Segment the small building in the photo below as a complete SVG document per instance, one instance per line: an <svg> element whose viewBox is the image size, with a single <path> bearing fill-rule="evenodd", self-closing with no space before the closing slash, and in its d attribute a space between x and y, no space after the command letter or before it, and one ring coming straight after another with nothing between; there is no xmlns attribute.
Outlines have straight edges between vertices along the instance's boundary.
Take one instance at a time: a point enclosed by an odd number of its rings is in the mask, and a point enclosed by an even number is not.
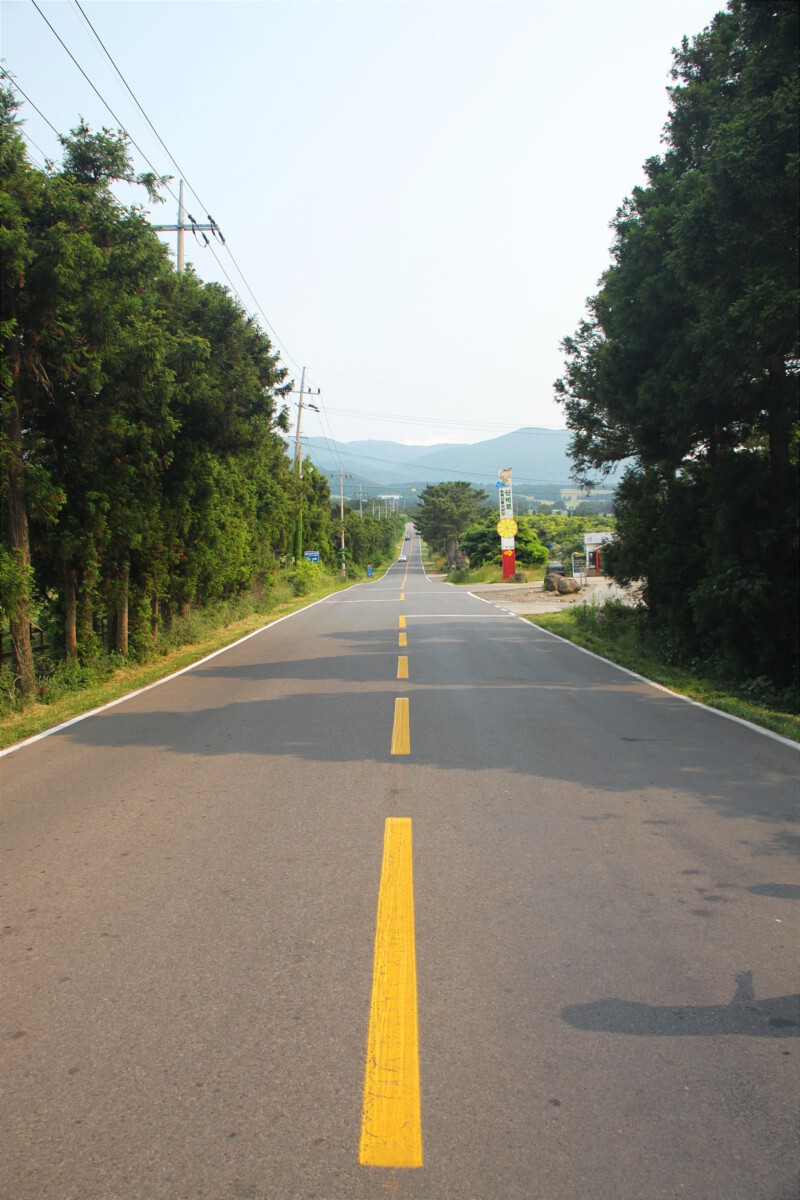
<svg viewBox="0 0 800 1200"><path fill-rule="evenodd" d="M588 578L605 575L603 547L609 542L614 540L615 534L609 531L584 534L585 572Z"/></svg>

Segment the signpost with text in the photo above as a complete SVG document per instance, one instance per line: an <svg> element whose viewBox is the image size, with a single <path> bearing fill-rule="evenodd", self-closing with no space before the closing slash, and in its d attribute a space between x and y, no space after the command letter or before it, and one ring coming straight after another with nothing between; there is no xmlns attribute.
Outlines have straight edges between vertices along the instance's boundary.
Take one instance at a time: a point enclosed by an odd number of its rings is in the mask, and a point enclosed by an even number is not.
<svg viewBox="0 0 800 1200"><path fill-rule="evenodd" d="M504 580L512 579L516 571L514 535L518 532L518 526L513 513L513 503L511 479L512 469L508 467L498 472L498 480L496 484L498 491L500 518L496 527L501 539L502 576Z"/></svg>

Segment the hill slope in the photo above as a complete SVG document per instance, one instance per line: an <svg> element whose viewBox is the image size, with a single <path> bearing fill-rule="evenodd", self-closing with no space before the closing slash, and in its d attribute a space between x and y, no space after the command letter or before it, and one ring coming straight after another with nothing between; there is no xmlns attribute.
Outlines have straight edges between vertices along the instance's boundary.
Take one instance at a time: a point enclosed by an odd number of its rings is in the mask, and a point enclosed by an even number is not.
<svg viewBox="0 0 800 1200"><path fill-rule="evenodd" d="M319 469L338 483L340 463L345 474L362 483L396 489L458 479L469 481L473 486L488 488L494 485L499 470L511 466L514 486L529 491L571 486L571 464L567 451L570 431L529 427L480 442L467 444L408 445L389 441L369 440L338 443L335 451L327 440L320 438L304 438L305 452Z"/></svg>

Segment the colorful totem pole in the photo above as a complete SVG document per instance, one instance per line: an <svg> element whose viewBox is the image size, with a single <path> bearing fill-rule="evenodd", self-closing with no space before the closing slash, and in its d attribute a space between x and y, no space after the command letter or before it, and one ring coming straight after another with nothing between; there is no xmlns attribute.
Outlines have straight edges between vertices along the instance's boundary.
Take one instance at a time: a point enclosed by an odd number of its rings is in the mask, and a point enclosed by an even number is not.
<svg viewBox="0 0 800 1200"><path fill-rule="evenodd" d="M511 478L512 471L510 467L499 471L496 486L498 491L500 518L496 527L501 541L502 576L504 580L513 579L516 570L514 538L518 530L518 526L513 514L513 504Z"/></svg>

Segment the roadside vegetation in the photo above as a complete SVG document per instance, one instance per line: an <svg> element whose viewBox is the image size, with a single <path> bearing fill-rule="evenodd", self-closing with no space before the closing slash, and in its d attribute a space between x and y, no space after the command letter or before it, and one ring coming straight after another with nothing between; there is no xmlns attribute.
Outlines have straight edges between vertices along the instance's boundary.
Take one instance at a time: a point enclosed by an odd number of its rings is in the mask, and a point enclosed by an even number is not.
<svg viewBox="0 0 800 1200"><path fill-rule="evenodd" d="M575 604L559 612L526 616L527 620L675 692L800 742L800 698L796 684L780 690L765 676L739 682L718 672L712 663L699 659L686 665L682 649L652 627L645 606L635 607L616 600L601 605Z"/></svg>
<svg viewBox="0 0 800 1200"><path fill-rule="evenodd" d="M643 579L646 623L653 647L680 648L681 666L713 664L714 677L734 681L738 689L767 687L778 697L797 685L800 618L798 519L798 393L800 354L798 319L798 29L800 6L793 0L731 0L704 31L674 51L670 112L662 140L664 152L644 163L645 183L623 201L612 224L611 262L576 331L563 342L565 369L555 388L572 436L570 448L578 479L585 484L622 469L615 499L616 536L606 549L609 574L623 585Z"/></svg>
<svg viewBox="0 0 800 1200"><path fill-rule="evenodd" d="M367 576L361 571L343 581L341 575L306 563L301 573L288 572L267 592L254 590L233 599L193 610L185 617L177 617L170 633L136 657L124 658L112 652L99 654L90 662L73 662L45 653L36 655L36 696L26 700L14 685L13 670L8 660L0 670L0 748L6 747L116 699L178 671L249 634ZM385 573L388 565L374 571L375 580Z"/></svg>
<svg viewBox="0 0 800 1200"><path fill-rule="evenodd" d="M63 162L39 168L29 160L13 91L0 86L0 513L3 537L0 546L0 714L13 714L153 664L222 626L310 593L325 576L356 578L390 560L403 523L396 512L381 518L347 509L342 520L326 479L309 461L293 463L286 449L294 384L263 331L224 287L201 281L190 268L178 275L140 206L125 207L115 196L119 184L139 185L153 205L166 181L151 175L134 177L125 134L91 131L83 121L62 141Z"/></svg>

